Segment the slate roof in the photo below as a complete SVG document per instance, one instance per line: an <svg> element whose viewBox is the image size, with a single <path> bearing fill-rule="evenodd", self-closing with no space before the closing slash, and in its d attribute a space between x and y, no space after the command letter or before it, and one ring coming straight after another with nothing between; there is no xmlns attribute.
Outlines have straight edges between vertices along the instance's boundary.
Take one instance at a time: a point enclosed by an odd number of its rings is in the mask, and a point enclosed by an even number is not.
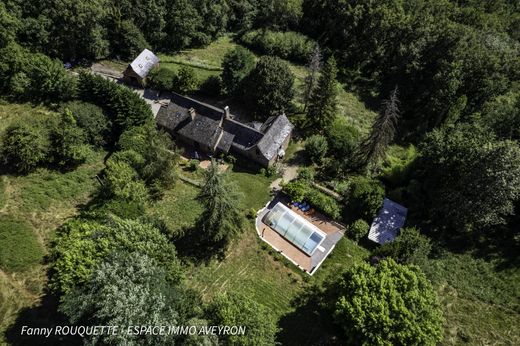
<svg viewBox="0 0 520 346"><path fill-rule="evenodd" d="M293 130L293 126L288 119L285 114L283 114L278 116L273 119L268 119L262 128L264 132L264 136L258 143L258 147L262 154L269 160L270 160L277 154L280 147ZM269 122L271 124L266 126Z"/></svg>
<svg viewBox="0 0 520 346"><path fill-rule="evenodd" d="M159 58L153 53L149 49L144 49L130 65L133 71L142 78L145 78L153 67L159 62Z"/></svg>
<svg viewBox="0 0 520 346"><path fill-rule="evenodd" d="M403 227L406 220L407 208L389 199L385 198L381 209L377 217L374 219L369 232L368 238L373 241L382 245L387 242L391 242L397 237L399 230Z"/></svg>
<svg viewBox="0 0 520 346"><path fill-rule="evenodd" d="M161 108L156 118L157 124L172 132L176 132L183 136L199 143L203 143L212 148L216 147L224 152L228 152L232 146L242 149L248 149L256 145L262 155L270 161L277 153L280 147L292 130L293 126L284 114L270 118L257 129L227 117L226 119L224 110L182 95L173 93L169 105ZM189 109L196 111L193 121Z"/></svg>

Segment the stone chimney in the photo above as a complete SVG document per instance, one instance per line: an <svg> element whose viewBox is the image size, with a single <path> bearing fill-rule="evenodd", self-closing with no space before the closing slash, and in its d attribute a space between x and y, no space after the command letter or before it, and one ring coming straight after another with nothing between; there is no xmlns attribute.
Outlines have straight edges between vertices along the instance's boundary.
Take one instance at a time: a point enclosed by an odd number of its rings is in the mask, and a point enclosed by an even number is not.
<svg viewBox="0 0 520 346"><path fill-rule="evenodd" d="M194 108L192 107L193 108L189 108L188 112L191 118L191 120L194 120L196 113Z"/></svg>
<svg viewBox="0 0 520 346"><path fill-rule="evenodd" d="M231 118L230 113L230 111L229 106L225 106L224 109L224 114L227 119L230 119Z"/></svg>

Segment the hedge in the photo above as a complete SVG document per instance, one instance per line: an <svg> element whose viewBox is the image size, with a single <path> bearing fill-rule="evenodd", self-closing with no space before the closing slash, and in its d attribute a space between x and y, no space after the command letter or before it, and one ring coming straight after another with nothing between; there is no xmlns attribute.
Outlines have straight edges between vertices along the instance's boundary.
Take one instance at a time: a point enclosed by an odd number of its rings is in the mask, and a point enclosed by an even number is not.
<svg viewBox="0 0 520 346"><path fill-rule="evenodd" d="M255 30L244 34L241 38L241 43L253 50L266 55L273 55L281 58L303 63L307 62L310 55L316 46L316 42L306 36L296 32L289 31L285 32L266 30Z"/></svg>

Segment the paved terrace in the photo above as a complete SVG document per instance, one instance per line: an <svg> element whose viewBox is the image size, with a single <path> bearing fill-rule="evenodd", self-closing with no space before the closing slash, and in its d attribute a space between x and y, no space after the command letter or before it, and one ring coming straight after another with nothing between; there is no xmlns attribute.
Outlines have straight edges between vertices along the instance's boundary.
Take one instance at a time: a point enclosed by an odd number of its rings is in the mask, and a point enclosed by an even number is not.
<svg viewBox="0 0 520 346"><path fill-rule="evenodd" d="M273 247L279 253L283 255L300 268L311 275L318 269L321 264L334 248L336 244L344 234L343 227L322 214L312 209L306 212L303 212L294 206L290 205L289 200L278 195L263 209L259 211L256 220L256 230L261 239ZM326 238L310 257L262 221L265 216L279 201L314 225L326 234Z"/></svg>

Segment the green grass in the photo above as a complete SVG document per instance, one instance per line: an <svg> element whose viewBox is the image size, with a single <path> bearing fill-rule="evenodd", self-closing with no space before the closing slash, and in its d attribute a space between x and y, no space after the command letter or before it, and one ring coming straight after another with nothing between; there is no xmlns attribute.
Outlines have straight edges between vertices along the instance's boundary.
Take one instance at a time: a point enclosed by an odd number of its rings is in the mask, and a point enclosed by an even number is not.
<svg viewBox="0 0 520 346"><path fill-rule="evenodd" d="M246 210L253 208L257 210L262 208L271 198L269 186L276 177L266 177L265 175L248 170L243 168L236 164L229 173L229 178L237 184L244 195L242 202L243 208Z"/></svg>
<svg viewBox="0 0 520 346"><path fill-rule="evenodd" d="M343 272L355 264L366 260L369 256L370 252L346 237L342 237L335 247L331 254L327 258L313 276L313 283L321 284L331 275Z"/></svg>
<svg viewBox="0 0 520 346"><path fill-rule="evenodd" d="M461 345L465 344L486 345L520 345L520 332L516 329L510 327L520 325L520 270L513 268L501 270L497 269L493 263L474 258L469 255L458 255L446 253L441 258L431 260L424 268L425 272L437 289L446 320L445 345Z"/></svg>
<svg viewBox="0 0 520 346"><path fill-rule="evenodd" d="M16 280L14 280L6 274L0 271L0 345L7 345L3 339L3 333L7 328L15 319L18 312L23 308L29 306L34 302L35 298L33 295L26 291L22 284Z"/></svg>
<svg viewBox="0 0 520 346"><path fill-rule="evenodd" d="M44 253L30 225L24 222L4 216L0 216L0 247L2 250L0 253L0 268L5 271L13 272L14 271L22 271L28 269L42 261Z"/></svg>
<svg viewBox="0 0 520 346"><path fill-rule="evenodd" d="M28 104L0 103L0 134L4 132L7 127L14 122L28 121L30 123L36 119L43 121L47 120L49 117L53 117L55 113L41 106L35 106Z"/></svg>
<svg viewBox="0 0 520 346"><path fill-rule="evenodd" d="M95 177L102 167L97 160L96 162L84 165L73 171L62 173L43 168L37 170L25 176L16 177L11 179L12 183L18 188L17 192L18 206L22 212L44 211L57 203L73 203L79 199L82 199L99 185ZM100 160L102 155L98 155Z"/></svg>
<svg viewBox="0 0 520 346"><path fill-rule="evenodd" d="M151 205L149 211L151 215L156 215L162 218L170 230L175 234L185 228L192 227L199 216L202 212L202 206L196 199L199 189L196 187L181 181L178 181L172 189L166 192L163 198L152 206Z"/></svg>
<svg viewBox="0 0 520 346"><path fill-rule="evenodd" d="M4 177L0 177L0 209L4 207L6 198L6 181Z"/></svg>
<svg viewBox="0 0 520 346"><path fill-rule="evenodd" d="M213 261L206 265L190 268L188 277L189 285L202 293L204 300L209 300L218 293L225 292L239 292L252 297L256 301L267 306L277 318L291 310L291 302L304 285L301 272L294 271L269 254L268 250L262 247L253 226L250 226L240 240L234 243L224 261Z"/></svg>

